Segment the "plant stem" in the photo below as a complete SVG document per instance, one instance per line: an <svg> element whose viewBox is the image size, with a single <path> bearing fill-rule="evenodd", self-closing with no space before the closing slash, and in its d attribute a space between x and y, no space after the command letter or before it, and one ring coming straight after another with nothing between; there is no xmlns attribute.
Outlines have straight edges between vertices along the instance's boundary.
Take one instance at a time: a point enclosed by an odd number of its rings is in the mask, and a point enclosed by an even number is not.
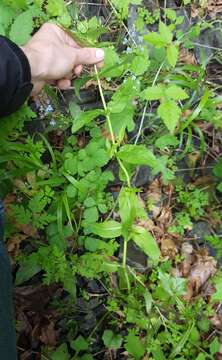
<svg viewBox="0 0 222 360"><path fill-rule="evenodd" d="M126 266L126 262L127 250L127 241L125 238L124 240L123 255L123 259L122 264L125 270Z"/></svg>
<svg viewBox="0 0 222 360"><path fill-rule="evenodd" d="M106 113L106 117L109 129L109 130L111 137L112 143L115 147L115 139L111 121L110 117L108 113L108 110L105 98L103 93L103 89L102 88L101 83L96 65L94 65L95 72L98 84L100 94L103 106L104 109ZM117 158L118 162L126 177L128 187L131 187L129 174L128 173L126 169L121 160ZM116 154L117 150L115 148L114 150L114 154Z"/></svg>
<svg viewBox="0 0 222 360"><path fill-rule="evenodd" d="M94 67L98 84L100 94L103 106L106 113L107 122L108 122L109 131L111 136L112 144L115 145L115 139L112 127L112 122L111 124L110 116L109 116L107 107L102 88L101 83L98 72L96 65L94 65Z"/></svg>

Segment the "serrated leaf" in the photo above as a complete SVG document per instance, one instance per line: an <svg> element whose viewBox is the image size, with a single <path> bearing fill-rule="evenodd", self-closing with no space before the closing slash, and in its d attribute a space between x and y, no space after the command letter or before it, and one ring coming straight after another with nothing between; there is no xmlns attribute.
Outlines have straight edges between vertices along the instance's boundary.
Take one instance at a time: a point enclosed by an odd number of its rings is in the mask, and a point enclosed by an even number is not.
<svg viewBox="0 0 222 360"><path fill-rule="evenodd" d="M57 349L57 350L50 354L50 359L53 360L68 360L70 359L70 355L69 355L67 346L64 342L64 344L61 344Z"/></svg>
<svg viewBox="0 0 222 360"><path fill-rule="evenodd" d="M218 162L215 166L213 170L214 175L218 177L218 178L222 178L222 157L221 157Z"/></svg>
<svg viewBox="0 0 222 360"><path fill-rule="evenodd" d="M126 349L129 353L131 355L137 360L141 359L145 352L145 346L141 341L138 336L137 336L132 332L131 332L126 336L126 340L125 347Z"/></svg>
<svg viewBox="0 0 222 360"><path fill-rule="evenodd" d="M165 40L161 35L155 32L150 32L144 36L144 40L151 44L152 45L158 48L160 48L166 46L167 44Z"/></svg>
<svg viewBox="0 0 222 360"><path fill-rule="evenodd" d="M17 272L16 271L16 276L15 283L17 286L20 285L30 279L39 272L41 271L41 267L39 264L37 256L34 252L33 254L28 257L22 262L21 263Z"/></svg>
<svg viewBox="0 0 222 360"><path fill-rule="evenodd" d="M72 128L72 132L74 133L81 129L81 128L89 123L100 115L104 115L104 110L100 109L94 109L96 110L91 110L83 112L82 111L76 119L74 119L74 120Z"/></svg>
<svg viewBox="0 0 222 360"><path fill-rule="evenodd" d="M188 98L189 97L187 93L180 87L176 85L170 85L165 91L166 96L174 100L184 100Z"/></svg>
<svg viewBox="0 0 222 360"><path fill-rule="evenodd" d="M119 349L121 347L122 341L122 336L114 333L113 332L112 330L105 330L102 337L104 344L104 345L110 349Z"/></svg>
<svg viewBox="0 0 222 360"><path fill-rule="evenodd" d="M112 220L108 221L106 221L102 223L97 223L92 225L91 228L92 233L93 233L103 238L115 238L120 236L122 232L122 226L119 222Z"/></svg>
<svg viewBox="0 0 222 360"><path fill-rule="evenodd" d="M158 114L163 121L166 126L171 133L173 133L178 123L179 119L181 115L181 110L174 100L170 100L168 101L164 101L158 108Z"/></svg>
<svg viewBox="0 0 222 360"><path fill-rule="evenodd" d="M14 42L19 45L24 45L30 39L34 24L33 22L32 13L30 10L28 10L24 12L17 16L11 27L10 34L9 32L10 39Z"/></svg>
<svg viewBox="0 0 222 360"><path fill-rule="evenodd" d="M179 52L179 50L177 46L173 44L170 44L167 48L167 59L169 64L173 67L175 67L178 60Z"/></svg>
<svg viewBox="0 0 222 360"><path fill-rule="evenodd" d="M150 87L149 87L142 92L141 95L142 99L148 100L149 101L158 100L162 98L164 94L164 89L162 85L158 85Z"/></svg>
<svg viewBox="0 0 222 360"><path fill-rule="evenodd" d="M160 250L158 245L156 241L150 233L144 228L140 226L134 225L133 228L132 239L136 244L136 245L140 247L147 256L155 262L159 261L160 255Z"/></svg>
<svg viewBox="0 0 222 360"><path fill-rule="evenodd" d="M155 142L155 146L159 148L159 149L163 149L169 146L171 146L175 147L179 144L179 140L176 137L176 136L170 134L166 134L158 138Z"/></svg>
<svg viewBox="0 0 222 360"><path fill-rule="evenodd" d="M173 38L173 34L170 29L167 25L160 21L159 26L159 30L161 37L165 42L165 43L169 44L172 40Z"/></svg>
<svg viewBox="0 0 222 360"><path fill-rule="evenodd" d="M121 147L117 155L118 158L129 164L140 165L146 165L151 167L155 167L158 161L154 154L149 150L147 149L145 145L132 145L128 144Z"/></svg>
<svg viewBox="0 0 222 360"><path fill-rule="evenodd" d="M220 342L219 342L217 337L216 336L210 344L210 348L209 346L210 350L210 354L213 355L215 355L218 351L219 353L220 346Z"/></svg>
<svg viewBox="0 0 222 360"><path fill-rule="evenodd" d="M82 335L79 335L76 340L71 341L70 345L72 349L76 351L77 352L84 351L82 350L87 350L89 346L88 342L85 339Z"/></svg>

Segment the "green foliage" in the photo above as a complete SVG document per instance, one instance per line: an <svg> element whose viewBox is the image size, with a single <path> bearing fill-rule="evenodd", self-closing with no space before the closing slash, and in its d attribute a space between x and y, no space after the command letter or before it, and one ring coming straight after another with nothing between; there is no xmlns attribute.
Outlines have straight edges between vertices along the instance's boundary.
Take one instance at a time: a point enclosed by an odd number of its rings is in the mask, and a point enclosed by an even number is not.
<svg viewBox="0 0 222 360"><path fill-rule="evenodd" d="M22 247L17 260L16 285L29 285L36 273L45 285L56 283L65 291L60 310L62 315L71 312L73 318L75 297L86 299L93 296L75 285L92 279L102 284L107 293L102 297L105 313L89 336L78 332L78 324L70 325L70 315L63 318L68 330L57 349L44 349L47 358L63 360L77 359L90 360L95 356L94 341L98 336L110 352L115 351L117 355L126 351L131 359L204 359L213 358L220 348L217 337L211 338L213 327L211 321L215 311L214 305L222 301L221 274L217 275L213 281L216 291L206 299L200 292L189 302L185 300L187 293L187 280L181 269L184 260L180 253L180 243L188 230L192 229L194 221L207 217L209 205L220 195L215 189L221 191L221 158L213 170L216 180L211 189L198 187L193 184L184 185L177 177L177 161L196 149L200 137L200 154L205 155L205 147L211 145L202 122L207 122L218 131L221 127L220 96L208 81L206 86L204 66L185 64L178 62L180 45L191 48L202 27L201 23L192 26L186 34L178 29L184 19L174 10L169 8L150 11L144 8L142 1L114 0L108 2L112 12L106 28L97 17L86 19L75 13L75 6L62 0L4 1L0 4L0 33L10 37L19 44L23 45L44 21L55 21L63 25L72 36L85 46L98 46L98 40L107 39L101 45L105 51L105 63L103 68L74 82L77 99L81 98L80 88L89 80L97 81L102 104L99 108L84 110L73 101L69 106L69 113L61 115L58 109L44 119L46 130L44 135L28 136L25 124L36 116L26 105L15 114L2 120L0 124L1 139L0 162L0 194L7 197L8 222L6 238L20 241L24 233L28 246ZM138 37L145 42L141 45L134 45L133 35L125 31L130 4L136 5L138 17L134 24ZM131 245L144 257L144 271L131 264L129 253ZM168 237L176 240L178 252L177 256L165 256L162 245ZM144 204L152 191L157 199L155 218L151 219ZM152 172L146 184L139 189L134 186L139 171L148 168ZM217 257L221 256L221 238L213 234L205 239L217 252ZM146 31L144 27L152 23L159 30L154 32ZM172 207L173 220L168 221L167 214ZM56 119L54 130L47 122ZM57 147L57 137L63 139ZM163 203L159 193L163 193ZM219 201L215 206L218 212ZM161 208L158 213L159 201Z"/></svg>

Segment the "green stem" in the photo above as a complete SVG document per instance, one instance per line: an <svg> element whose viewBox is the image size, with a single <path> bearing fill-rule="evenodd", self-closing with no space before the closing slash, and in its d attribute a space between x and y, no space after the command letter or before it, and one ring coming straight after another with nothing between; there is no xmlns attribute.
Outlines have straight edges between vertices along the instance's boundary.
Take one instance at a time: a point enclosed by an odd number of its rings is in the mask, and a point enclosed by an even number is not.
<svg viewBox="0 0 222 360"><path fill-rule="evenodd" d="M126 264L127 250L127 241L125 238L124 240L123 255L122 265L125 270L126 268Z"/></svg>
<svg viewBox="0 0 222 360"><path fill-rule="evenodd" d="M130 188L131 187L130 178L128 173L126 169L121 160L117 158L118 162L126 177L128 187Z"/></svg>
<svg viewBox="0 0 222 360"><path fill-rule="evenodd" d="M103 106L106 113L107 122L108 122L109 131L111 136L112 144L115 145L115 139L113 131L110 117L108 113L108 110L106 102L104 96L102 88L101 83L98 72L96 65L94 65L94 67L98 84L100 94Z"/></svg>

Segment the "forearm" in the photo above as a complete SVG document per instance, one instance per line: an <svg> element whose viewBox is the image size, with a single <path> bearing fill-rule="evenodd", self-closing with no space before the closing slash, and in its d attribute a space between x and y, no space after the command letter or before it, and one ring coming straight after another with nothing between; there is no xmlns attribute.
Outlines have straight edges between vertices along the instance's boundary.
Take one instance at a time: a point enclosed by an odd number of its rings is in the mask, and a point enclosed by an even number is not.
<svg viewBox="0 0 222 360"><path fill-rule="evenodd" d="M33 86L31 83L31 70L29 62L27 57L23 51L15 44L6 38L0 35L0 117L6 116L18 110L20 106L24 103L30 94L32 90Z"/></svg>

